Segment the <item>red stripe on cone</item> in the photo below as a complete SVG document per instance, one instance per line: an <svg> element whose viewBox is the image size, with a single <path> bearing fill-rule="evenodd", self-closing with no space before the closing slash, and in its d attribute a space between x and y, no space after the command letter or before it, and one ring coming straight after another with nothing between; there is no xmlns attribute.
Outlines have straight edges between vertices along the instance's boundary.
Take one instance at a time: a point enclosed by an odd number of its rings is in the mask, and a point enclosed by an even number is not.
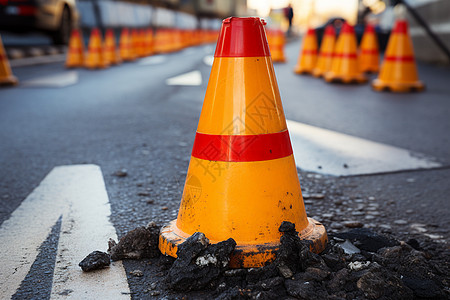
<svg viewBox="0 0 450 300"><path fill-rule="evenodd" d="M203 134L197 132L193 147L192 156L201 159L213 161L241 162L262 161L276 159L288 156L292 154L292 148L288 131L286 130L281 132L271 134L255 135L217 135Z"/></svg>
<svg viewBox="0 0 450 300"><path fill-rule="evenodd" d="M346 58L355 59L357 58L357 54L353 53L343 54L336 54L336 53L332 55L335 57Z"/></svg>
<svg viewBox="0 0 450 300"><path fill-rule="evenodd" d="M408 62L412 62L414 61L414 57L412 56L386 56L384 59L387 61L397 61Z"/></svg>
<svg viewBox="0 0 450 300"><path fill-rule="evenodd" d="M265 37L265 31L263 25L265 25L264 21L257 17L241 18L230 17L224 20L223 21L222 27L216 48L214 57L249 57L270 56L269 46Z"/></svg>

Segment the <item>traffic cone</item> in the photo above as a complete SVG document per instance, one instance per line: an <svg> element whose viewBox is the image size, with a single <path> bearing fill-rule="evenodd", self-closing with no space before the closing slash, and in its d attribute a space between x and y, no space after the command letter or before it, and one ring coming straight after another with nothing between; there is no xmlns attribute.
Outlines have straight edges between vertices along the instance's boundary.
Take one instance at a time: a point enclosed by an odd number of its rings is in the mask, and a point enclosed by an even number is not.
<svg viewBox="0 0 450 300"><path fill-rule="evenodd" d="M324 77L327 82L358 83L363 83L367 81L367 79L358 67L357 45L356 38L353 26L349 25L348 23L344 23L337 41L330 71L324 74Z"/></svg>
<svg viewBox="0 0 450 300"><path fill-rule="evenodd" d="M359 64L361 72L374 73L378 72L379 68L379 50L377 37L373 25L367 24L361 42L359 56Z"/></svg>
<svg viewBox="0 0 450 300"><path fill-rule="evenodd" d="M304 39L302 49L300 54L298 60L297 64L294 70L295 73L300 74L311 74L316 66L317 58L317 41L316 34L314 29L309 29Z"/></svg>
<svg viewBox="0 0 450 300"><path fill-rule="evenodd" d="M104 53L106 61L112 64L116 65L121 63L121 59L119 54L116 48L116 43L114 33L112 29L108 29L105 34L105 42Z"/></svg>
<svg viewBox="0 0 450 300"><path fill-rule="evenodd" d="M6 54L3 45L1 35L0 36L0 85L15 85L18 83L18 79L12 74L11 68Z"/></svg>
<svg viewBox="0 0 450 300"><path fill-rule="evenodd" d="M153 54L153 33L152 29L146 29L145 32L144 47L145 51L145 56L149 56Z"/></svg>
<svg viewBox="0 0 450 300"><path fill-rule="evenodd" d="M210 78L197 130L179 211L178 218L161 229L159 248L163 254L177 257L177 247L195 232L203 232L212 244L231 238L238 243L230 261L230 266L237 268L260 267L273 260L280 243L281 233L277 230L283 221L293 222L301 238L310 241L310 247L315 252L320 252L326 247L327 237L324 226L306 215L298 176L275 75L262 21L258 18L230 18L224 19L218 41Z"/></svg>
<svg viewBox="0 0 450 300"><path fill-rule="evenodd" d="M377 91L388 90L395 92L424 91L425 86L418 78L418 76L411 39L408 33L408 24L406 20L402 19L396 21L394 29L391 33L380 72L378 78L372 82L372 88Z"/></svg>
<svg viewBox="0 0 450 300"><path fill-rule="evenodd" d="M313 71L313 76L320 77L327 72L331 70L331 66L333 57L333 53L335 44L336 37L334 28L331 24L326 27L322 41L319 54L318 56L317 63Z"/></svg>
<svg viewBox="0 0 450 300"><path fill-rule="evenodd" d="M269 44L272 60L274 62L285 62L286 60L284 54L284 50L285 40L284 33L280 30L273 30L269 32Z"/></svg>
<svg viewBox="0 0 450 300"><path fill-rule="evenodd" d="M130 33L128 28L123 28L121 34L119 44L120 56L123 61L132 61L136 59L136 56L133 50Z"/></svg>
<svg viewBox="0 0 450 300"><path fill-rule="evenodd" d="M84 43L79 29L73 29L71 35L69 42L69 48L67 54L66 61L65 65L67 68L82 67L84 62Z"/></svg>
<svg viewBox="0 0 450 300"><path fill-rule="evenodd" d="M88 52L85 59L85 67L91 69L101 69L105 68L109 66L109 64L106 60L103 51L103 45L102 40L99 29L93 28L91 32L88 48Z"/></svg>

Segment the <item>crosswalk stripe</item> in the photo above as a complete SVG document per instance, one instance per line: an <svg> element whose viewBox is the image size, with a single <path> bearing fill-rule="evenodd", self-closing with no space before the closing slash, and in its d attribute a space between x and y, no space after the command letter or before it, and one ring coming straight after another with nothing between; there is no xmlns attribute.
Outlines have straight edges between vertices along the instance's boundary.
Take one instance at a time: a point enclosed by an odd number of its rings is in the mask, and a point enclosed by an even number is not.
<svg viewBox="0 0 450 300"><path fill-rule="evenodd" d="M59 166L52 170L40 184L22 203L0 227L0 266L0 299L8 299L14 294L29 271L38 253L38 248L45 240L56 221L62 215L62 222L54 273L51 299L58 299L70 297L77 299L129 299L129 289L124 268L120 262L113 263L110 268L84 274L77 265L86 255L95 250L106 251L108 238L118 239L115 230L108 218L111 212L109 202L100 168L94 165Z"/></svg>

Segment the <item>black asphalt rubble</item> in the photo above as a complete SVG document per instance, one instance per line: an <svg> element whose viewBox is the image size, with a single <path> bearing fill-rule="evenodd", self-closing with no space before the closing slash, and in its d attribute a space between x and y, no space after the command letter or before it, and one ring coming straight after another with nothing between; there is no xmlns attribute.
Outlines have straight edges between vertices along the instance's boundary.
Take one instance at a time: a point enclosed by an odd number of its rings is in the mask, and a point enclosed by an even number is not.
<svg viewBox="0 0 450 300"><path fill-rule="evenodd" d="M108 267L110 265L111 261L110 255L104 252L99 251L95 251L91 253L88 256L80 262L79 265L84 272L87 272L104 268Z"/></svg>
<svg viewBox="0 0 450 300"><path fill-rule="evenodd" d="M197 299L201 298L218 299L403 299L449 299L450 295L448 269L445 265L438 266L431 260L432 254L412 248L418 246L415 240L410 241L411 245L395 239L391 236L378 234L366 228L356 228L349 231L330 234L327 248L320 254L310 253L308 242L301 240L292 223L283 222L279 229L282 234L280 241L281 245L274 262L260 268L240 269L232 269L228 267L229 257L237 244L231 239L212 245L203 233L197 232L179 246L176 259L160 255L157 242L159 226L153 223L146 227L140 227L128 233L113 248L122 245L120 254L116 253L115 259L154 257L147 264L158 267L158 273L152 275L146 295L134 296L133 300L154 297L168 299Z"/></svg>

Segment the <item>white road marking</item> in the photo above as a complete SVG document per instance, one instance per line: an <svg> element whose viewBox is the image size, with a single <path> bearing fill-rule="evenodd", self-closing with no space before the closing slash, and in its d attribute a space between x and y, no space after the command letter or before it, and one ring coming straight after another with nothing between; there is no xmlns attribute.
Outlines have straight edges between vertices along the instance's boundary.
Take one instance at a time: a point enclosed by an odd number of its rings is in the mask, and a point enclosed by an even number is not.
<svg viewBox="0 0 450 300"><path fill-rule="evenodd" d="M424 169L443 166L432 158L400 148L324 129L288 120L287 122L297 166L303 170L338 176L381 173L405 170Z"/></svg>
<svg viewBox="0 0 450 300"><path fill-rule="evenodd" d="M62 73L39 78L28 80L23 82L22 86L27 87L53 87L60 88L76 84L78 81L78 71L69 71Z"/></svg>
<svg viewBox="0 0 450 300"><path fill-rule="evenodd" d="M56 166L41 183L22 203L0 227L0 283L0 299L8 299L14 294L29 271L38 253L39 246L44 242L58 218L62 215L62 222L53 280L51 299L57 299L71 297L75 299L129 299L129 289L124 269L121 263L115 263L109 268L90 273L83 273L77 265L86 255L95 250L106 251L108 238L118 239L113 225L109 222L110 208L109 202L100 168L94 165Z"/></svg>
<svg viewBox="0 0 450 300"><path fill-rule="evenodd" d="M11 60L10 63L11 67L22 67L27 66L44 64L60 62L64 62L66 59L66 54L60 54L58 55L52 55L37 57L26 57L24 58Z"/></svg>
<svg viewBox="0 0 450 300"><path fill-rule="evenodd" d="M212 55L208 55L204 57L203 60L204 63L209 66L212 66L214 61L214 56Z"/></svg>
<svg viewBox="0 0 450 300"><path fill-rule="evenodd" d="M166 60L167 62L167 56L165 55L156 55L140 59L138 63L140 65L152 65L164 63Z"/></svg>
<svg viewBox="0 0 450 300"><path fill-rule="evenodd" d="M194 86L198 86L202 84L202 79L201 72L197 70L195 71L194 71L183 74L170 78L166 79L166 84L169 85L175 85Z"/></svg>

